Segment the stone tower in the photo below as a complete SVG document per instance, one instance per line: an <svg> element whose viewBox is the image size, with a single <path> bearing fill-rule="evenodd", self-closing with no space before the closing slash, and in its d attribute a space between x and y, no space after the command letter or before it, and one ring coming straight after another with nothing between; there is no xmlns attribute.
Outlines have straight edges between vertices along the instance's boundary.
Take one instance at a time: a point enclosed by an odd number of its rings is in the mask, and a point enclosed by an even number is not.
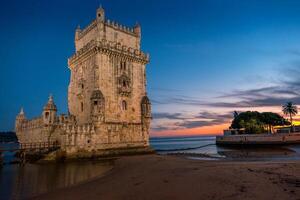
<svg viewBox="0 0 300 200"><path fill-rule="evenodd" d="M153 151L149 147L149 134L151 118L151 104L146 91L146 65L149 61L149 55L142 52L140 47L141 37L141 26L138 24L130 28L106 19L104 9L101 7L96 10L96 18L86 27L82 29L78 26L75 32L75 54L68 59L68 66L70 70L70 82L68 88L68 115L57 115L57 109L52 96L50 96L48 102L44 107L41 116L30 120L26 119L23 110L16 118L16 132L20 143L33 143L37 144L44 143L58 143L61 151L65 152L70 157L104 155L124 153L146 152Z"/></svg>
<svg viewBox="0 0 300 200"><path fill-rule="evenodd" d="M105 10L101 7L96 10L96 19L84 29L77 28L75 34L75 48L76 52L73 56L69 58L68 63L71 74L70 82L68 92L68 105L70 114L75 117L78 125L93 124L97 130L107 134L108 142L145 141L148 145L148 137L150 125L151 113L151 105L146 92L146 65L149 61L149 55L142 52L140 48L141 36L141 27L137 23L132 29L112 21L105 19Z"/></svg>
<svg viewBox="0 0 300 200"><path fill-rule="evenodd" d="M148 56L140 51L141 29L138 24L132 29L118 24L109 20L105 21L105 11L101 6L96 13L96 19L84 30L77 29L75 35L75 40L76 54L69 59L69 67L71 71L71 80L69 85L68 102L70 113L75 116L79 124L90 123L98 120L108 122L140 123L142 114L141 105L143 98L147 96L146 91L146 78L145 74L146 66L149 60Z"/></svg>

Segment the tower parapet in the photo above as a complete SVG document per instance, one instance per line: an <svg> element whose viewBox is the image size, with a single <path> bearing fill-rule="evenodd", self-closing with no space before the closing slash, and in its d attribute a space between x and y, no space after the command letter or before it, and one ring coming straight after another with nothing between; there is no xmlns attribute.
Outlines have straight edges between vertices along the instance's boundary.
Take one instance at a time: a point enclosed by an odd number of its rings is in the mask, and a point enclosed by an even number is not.
<svg viewBox="0 0 300 200"><path fill-rule="evenodd" d="M84 47L88 43L93 40L97 41L101 41L103 39L113 42L121 43L123 45L136 49L140 49L141 27L137 24L132 27L128 27L120 24L114 21L109 20L105 18L105 10L101 7L97 9L96 18L88 25L83 29L76 29L75 39L75 46L77 51Z"/></svg>

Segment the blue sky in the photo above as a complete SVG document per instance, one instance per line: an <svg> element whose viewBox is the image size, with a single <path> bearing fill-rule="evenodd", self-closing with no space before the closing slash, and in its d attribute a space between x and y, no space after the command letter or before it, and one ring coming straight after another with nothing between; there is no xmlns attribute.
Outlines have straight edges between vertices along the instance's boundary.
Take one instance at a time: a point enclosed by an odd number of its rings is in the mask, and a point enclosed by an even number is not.
<svg viewBox="0 0 300 200"><path fill-rule="evenodd" d="M188 129L195 129L202 133L212 131L206 128L228 123L232 110L271 110L280 111L280 105L289 99L299 104L300 83L299 79L300 55L300 1L242 0L188 0L184 1L168 0L109 0L70 1L12 0L2 0L0 10L0 58L1 62L0 67L0 130L12 130L14 123L14 118L22 105L28 117L39 116L48 96L51 92L60 112L67 112L67 87L69 79L69 72L67 66L67 58L74 53L74 31L77 26L85 27L95 16L95 11L101 2L106 11L106 17L129 26L133 25L138 21L142 27L142 49L151 54L151 62L148 66L147 74L149 95L153 103L154 120L152 125L153 131L163 133Z"/></svg>

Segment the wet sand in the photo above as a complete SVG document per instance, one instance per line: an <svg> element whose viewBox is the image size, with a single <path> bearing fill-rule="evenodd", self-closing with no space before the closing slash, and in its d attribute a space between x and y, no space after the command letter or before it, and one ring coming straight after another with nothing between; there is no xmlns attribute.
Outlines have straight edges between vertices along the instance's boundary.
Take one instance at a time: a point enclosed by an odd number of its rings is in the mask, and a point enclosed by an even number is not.
<svg viewBox="0 0 300 200"><path fill-rule="evenodd" d="M142 156L123 157L116 160L114 168L104 176L86 183L68 188L62 189L33 198L36 199L73 199L91 200L96 199L147 199L151 200L156 199L224 199L222 200L231 199L259 199L264 200L268 199L277 200L275 199L285 200L300 199L300 161L253 162L239 161L212 161L190 160L179 156L146 155Z"/></svg>

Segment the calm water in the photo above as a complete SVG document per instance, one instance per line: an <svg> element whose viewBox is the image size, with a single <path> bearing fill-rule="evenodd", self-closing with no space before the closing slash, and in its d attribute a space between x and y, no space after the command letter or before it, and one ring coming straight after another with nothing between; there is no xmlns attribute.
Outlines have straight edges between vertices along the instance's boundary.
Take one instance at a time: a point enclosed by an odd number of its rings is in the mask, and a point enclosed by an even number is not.
<svg viewBox="0 0 300 200"><path fill-rule="evenodd" d="M18 164L6 164L1 168L0 166L0 199L6 200L15 199L24 199L61 188L67 187L87 181L100 176L112 169L113 163L110 161L105 162L93 161L80 161L82 162L77 162L45 164L26 164L25 166L21 166ZM15 160L12 152L6 152L4 156L5 163ZM15 147L17 144L1 144L0 148L6 147Z"/></svg>
<svg viewBox="0 0 300 200"><path fill-rule="evenodd" d="M163 154L171 154L175 153L184 154L193 159L206 159L213 160L217 159L238 160L300 160L300 145L278 146L267 147L261 148L231 148L219 147L215 145L215 137L207 137L180 137L158 138L151 138L150 142L153 148L156 149L158 153Z"/></svg>
<svg viewBox="0 0 300 200"><path fill-rule="evenodd" d="M13 152L6 152L4 155L4 160L6 164L0 169L0 199L24 199L61 188L67 187L87 181L100 176L111 169L114 164L111 162L95 162L89 161L54 164L27 164L23 167L17 164L7 164L10 162L15 160ZM215 137L175 137L171 138L151 138L150 141L151 146L160 154L164 154L177 153L182 154L191 159L212 160L271 160L300 160L300 145L266 148L229 148L217 147L215 144ZM0 148L12 148L17 147L17 144L0 144Z"/></svg>

